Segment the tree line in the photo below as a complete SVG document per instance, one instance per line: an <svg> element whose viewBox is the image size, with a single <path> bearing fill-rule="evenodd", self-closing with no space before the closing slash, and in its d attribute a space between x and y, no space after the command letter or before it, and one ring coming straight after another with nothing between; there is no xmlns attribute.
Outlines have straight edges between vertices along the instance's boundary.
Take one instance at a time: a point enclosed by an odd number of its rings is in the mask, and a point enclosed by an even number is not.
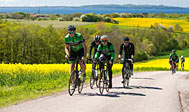
<svg viewBox="0 0 189 112"><path fill-rule="evenodd" d="M15 19L20 20L18 19L32 20L32 21L36 20L40 21L41 20L50 20L55 21L53 20L64 21L75 21L92 22L97 22L101 21L113 23L119 24L117 23L120 23L112 18L169 18L178 19L183 18L187 20L189 23L189 14L175 14L177 13L169 14L164 14L164 12L154 13L121 13L103 14L96 14L92 13L86 14L81 13L69 14L35 14L19 12L14 12L16 13L0 13L0 19Z"/></svg>
<svg viewBox="0 0 189 112"><path fill-rule="evenodd" d="M64 39L67 32L66 28L59 29L55 29L51 24L46 28L36 25L25 25L17 23L10 22L6 22L2 20L0 22L0 63L12 63L35 64L44 64L61 63L65 63ZM106 27L104 22L98 22L96 27L84 26L77 28L77 32L81 33L85 37L88 48L93 39L94 35L105 35L103 34L109 35L111 41L115 47L116 57L118 53L120 45L123 41L123 36L128 36L131 38L131 42L133 42L135 46L136 50L135 60L138 61L142 60L147 59L152 56L158 55L160 52L169 51L173 49L189 48L189 34L185 34L175 33L169 31L163 28L157 27L150 28L144 29L139 27L132 29L124 29L114 25L110 27Z"/></svg>

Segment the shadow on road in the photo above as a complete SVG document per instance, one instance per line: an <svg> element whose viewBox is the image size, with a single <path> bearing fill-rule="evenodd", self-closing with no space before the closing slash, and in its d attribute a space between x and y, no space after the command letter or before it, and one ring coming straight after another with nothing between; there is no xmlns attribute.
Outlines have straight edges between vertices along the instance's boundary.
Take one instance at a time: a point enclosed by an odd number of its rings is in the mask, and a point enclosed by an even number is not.
<svg viewBox="0 0 189 112"><path fill-rule="evenodd" d="M118 98L121 96L119 95L124 95L137 96L147 96L144 94L138 93L124 92L109 92L109 93L101 95L102 94L94 93L83 93L79 95L86 96L100 96L109 97Z"/></svg>
<svg viewBox="0 0 189 112"><path fill-rule="evenodd" d="M151 89L160 90L164 90L161 88L157 87L153 87L141 86L129 86L134 89L134 88L139 89Z"/></svg>
<svg viewBox="0 0 189 112"><path fill-rule="evenodd" d="M155 80L152 78L144 78L136 77L132 77L132 79L142 79L151 80Z"/></svg>
<svg viewBox="0 0 189 112"><path fill-rule="evenodd" d="M121 97L115 94L109 94L109 93L101 95L102 94L96 93L83 93L79 95L88 96L98 96L111 97Z"/></svg>
<svg viewBox="0 0 189 112"><path fill-rule="evenodd" d="M123 88L125 87L114 87L111 89L152 89L159 90L163 90L163 89L158 87L154 87L140 86L131 86L127 87Z"/></svg>
<svg viewBox="0 0 189 112"><path fill-rule="evenodd" d="M109 92L110 94L121 95L125 95L138 96L146 96L146 95L141 93L137 93L125 92Z"/></svg>

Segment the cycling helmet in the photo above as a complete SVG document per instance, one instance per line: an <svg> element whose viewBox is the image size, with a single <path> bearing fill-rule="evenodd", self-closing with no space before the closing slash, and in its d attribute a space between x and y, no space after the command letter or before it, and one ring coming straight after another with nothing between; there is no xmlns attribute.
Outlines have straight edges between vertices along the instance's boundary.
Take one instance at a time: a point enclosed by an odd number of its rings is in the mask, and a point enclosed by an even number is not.
<svg viewBox="0 0 189 112"><path fill-rule="evenodd" d="M95 43L96 42L99 42L101 38L100 36L96 35L94 38Z"/></svg>
<svg viewBox="0 0 189 112"><path fill-rule="evenodd" d="M173 50L172 49L172 53L175 53L177 51Z"/></svg>
<svg viewBox="0 0 189 112"><path fill-rule="evenodd" d="M180 57L183 58L183 56Z"/></svg>
<svg viewBox="0 0 189 112"><path fill-rule="evenodd" d="M66 29L69 31L75 31L76 29L77 28L73 25L71 25Z"/></svg>
<svg viewBox="0 0 189 112"><path fill-rule="evenodd" d="M104 35L102 36L101 37L102 42L104 40L108 40L108 36L107 35Z"/></svg>
<svg viewBox="0 0 189 112"><path fill-rule="evenodd" d="M130 40L129 37L124 37L123 41L124 40L125 41L129 41Z"/></svg>

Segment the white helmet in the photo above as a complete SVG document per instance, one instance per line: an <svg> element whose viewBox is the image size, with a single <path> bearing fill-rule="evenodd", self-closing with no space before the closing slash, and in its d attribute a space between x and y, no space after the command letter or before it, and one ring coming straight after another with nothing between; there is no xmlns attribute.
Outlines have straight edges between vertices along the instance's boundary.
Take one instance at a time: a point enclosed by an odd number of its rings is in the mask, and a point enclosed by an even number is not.
<svg viewBox="0 0 189 112"><path fill-rule="evenodd" d="M107 35L104 35L102 36L101 37L102 42L104 40L108 41L108 36Z"/></svg>
<svg viewBox="0 0 189 112"><path fill-rule="evenodd" d="M180 57L183 58L183 56Z"/></svg>

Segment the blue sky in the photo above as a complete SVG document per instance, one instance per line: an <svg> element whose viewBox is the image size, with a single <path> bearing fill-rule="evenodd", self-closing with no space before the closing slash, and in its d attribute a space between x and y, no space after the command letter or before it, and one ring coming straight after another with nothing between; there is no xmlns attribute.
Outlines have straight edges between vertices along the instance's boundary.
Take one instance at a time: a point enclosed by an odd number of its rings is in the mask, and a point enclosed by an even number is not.
<svg viewBox="0 0 189 112"><path fill-rule="evenodd" d="M84 5L101 4L133 4L142 5L146 4L153 5L161 5L176 6L185 7L189 7L189 0L0 0L0 6L58 6L79 6Z"/></svg>

